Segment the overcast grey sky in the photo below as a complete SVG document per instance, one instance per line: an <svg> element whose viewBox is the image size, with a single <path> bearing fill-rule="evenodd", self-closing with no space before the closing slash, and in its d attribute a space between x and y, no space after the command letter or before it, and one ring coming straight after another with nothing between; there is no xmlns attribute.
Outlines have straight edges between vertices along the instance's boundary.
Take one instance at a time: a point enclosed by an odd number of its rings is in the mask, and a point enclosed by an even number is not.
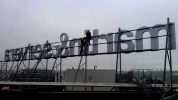
<svg viewBox="0 0 178 100"><path fill-rule="evenodd" d="M14 48L25 46L29 43L36 44L40 44L45 43L46 40L53 42L59 41L60 34L63 32L69 33L70 39L74 38L82 37L85 29L99 29L100 33L116 32L120 26L123 29L133 29L138 28L142 26L152 26L156 24L166 24L166 18L170 16L170 20L176 24L176 31L178 31L178 25L177 27L178 19L178 0L0 0L0 44L1 48L0 50L1 60L4 56L4 50ZM123 65L124 69L141 68L148 68L161 69L163 65L164 57L164 52L148 52L139 54L137 53L123 56ZM90 62L91 66L95 65L102 66L105 68L114 68L115 60L115 56L111 56L98 56L94 58ZM173 50L173 68L178 70L178 64L177 60L178 50Z"/></svg>

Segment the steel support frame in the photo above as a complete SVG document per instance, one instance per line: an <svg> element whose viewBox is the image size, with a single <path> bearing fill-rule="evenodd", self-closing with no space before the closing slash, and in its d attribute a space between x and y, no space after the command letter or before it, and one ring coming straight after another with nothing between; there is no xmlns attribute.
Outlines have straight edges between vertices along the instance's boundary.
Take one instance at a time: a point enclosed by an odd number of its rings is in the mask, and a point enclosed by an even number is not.
<svg viewBox="0 0 178 100"><path fill-rule="evenodd" d="M168 64L170 68L169 73L170 71L170 77L169 75L170 79L170 91L173 91L172 84L173 84L172 75L172 56L171 47L172 49L171 44L171 40L170 25L170 20L171 19L167 18L167 30L166 34L167 34L165 47L166 49L165 50L164 65L163 80L163 86L162 90L163 94L162 97L163 99L166 93L165 86L166 78L166 74L167 62L168 60Z"/></svg>

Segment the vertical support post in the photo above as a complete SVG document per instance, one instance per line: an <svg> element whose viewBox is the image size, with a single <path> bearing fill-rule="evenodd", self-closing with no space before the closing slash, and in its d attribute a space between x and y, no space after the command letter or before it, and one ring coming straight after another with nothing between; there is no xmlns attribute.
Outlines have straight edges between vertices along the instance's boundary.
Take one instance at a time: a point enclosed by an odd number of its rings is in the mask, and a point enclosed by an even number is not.
<svg viewBox="0 0 178 100"><path fill-rule="evenodd" d="M56 73L57 71L56 75L57 73L56 77L57 75L57 80L55 81L59 82L59 78L58 67L58 63L56 61ZM57 58L56 57L56 59L57 59Z"/></svg>
<svg viewBox="0 0 178 100"><path fill-rule="evenodd" d="M166 31L166 36L167 34L166 38L165 51L164 63L164 67L163 78L163 88L162 89L164 95L165 80L166 75L166 71L167 57L167 47L168 37L167 39L168 35Z"/></svg>
<svg viewBox="0 0 178 100"><path fill-rule="evenodd" d="M15 80L16 82L16 76L18 73L18 71L20 64L18 60L17 63L16 68L17 66L15 73L13 73L13 82Z"/></svg>
<svg viewBox="0 0 178 100"><path fill-rule="evenodd" d="M140 78L139 73L140 73L138 68L138 83L140 80L139 76Z"/></svg>
<svg viewBox="0 0 178 100"><path fill-rule="evenodd" d="M3 68L3 67L5 64L5 62L1 62L0 73L2 75L2 79L4 77Z"/></svg>
<svg viewBox="0 0 178 100"><path fill-rule="evenodd" d="M145 78L144 72L144 68L142 71L143 76L142 77L142 82L144 82L144 76Z"/></svg>
<svg viewBox="0 0 178 100"><path fill-rule="evenodd" d="M117 46L117 51L116 62L116 66L115 79L115 83L119 82L118 81L118 55L120 49L120 76L121 74L121 50L120 39L120 35L121 31L120 33L121 29L119 27L118 33Z"/></svg>
<svg viewBox="0 0 178 100"><path fill-rule="evenodd" d="M169 25L170 21L169 23L169 18L167 18L167 27L166 31L167 29L166 34L167 35L166 38L165 51L164 66L163 81L163 94L165 94L165 89L164 91L165 83L166 78L165 80L166 76L166 71L167 59L168 57L168 60L170 68L170 74L171 88L172 90L172 66L171 51L171 44L170 40L171 42L170 36L171 38L169 31ZM170 55L170 59L169 57Z"/></svg>
<svg viewBox="0 0 178 100"><path fill-rule="evenodd" d="M56 73L56 82L60 81L58 79L60 78L58 77L59 74L58 74L58 72ZM56 70L57 71L57 70Z"/></svg>
<svg viewBox="0 0 178 100"><path fill-rule="evenodd" d="M122 68L121 70L122 66L121 55L121 42L119 42L120 55L119 59L120 57L119 61L120 59L119 65L120 63L120 76L122 73ZM120 34L119 38L121 36Z"/></svg>
<svg viewBox="0 0 178 100"><path fill-rule="evenodd" d="M15 61L13 61L11 66L10 67L8 73L8 77L7 75L9 82L11 79L10 78L10 74L12 74L12 69Z"/></svg>
<svg viewBox="0 0 178 100"><path fill-rule="evenodd" d="M28 63L27 73L28 72L26 79L28 82L27 78L28 80L30 69L30 64L31 62L29 58Z"/></svg>
<svg viewBox="0 0 178 100"><path fill-rule="evenodd" d="M30 58L28 61L28 70L30 70Z"/></svg>
<svg viewBox="0 0 178 100"><path fill-rule="evenodd" d="M62 82L62 58L60 58L60 82Z"/></svg>
<svg viewBox="0 0 178 100"><path fill-rule="evenodd" d="M6 62L5 73L5 80L7 80L8 70L8 62Z"/></svg>
<svg viewBox="0 0 178 100"><path fill-rule="evenodd" d="M52 70L50 71L54 71L55 66L56 68L56 75L55 73L56 77L56 79L57 83L59 79L58 78L58 70L57 66L58 68L57 59L56 57L55 60L53 64Z"/></svg>
<svg viewBox="0 0 178 100"><path fill-rule="evenodd" d="M59 78L58 67L57 69L58 65L57 67L58 63L56 63L56 82L60 81L59 80ZM53 66L54 66L54 65L53 64Z"/></svg>
<svg viewBox="0 0 178 100"><path fill-rule="evenodd" d="M170 56L169 60L170 72L170 79L171 89L172 91L172 54L171 50L172 48L171 43L171 39L170 28L169 23L170 25L170 20L171 19L167 18L167 32L169 39L168 37L169 42L168 40L169 52L169 58Z"/></svg>
<svg viewBox="0 0 178 100"><path fill-rule="evenodd" d="M152 79L152 73L150 69L150 76Z"/></svg>
<svg viewBox="0 0 178 100"><path fill-rule="evenodd" d="M74 82L76 82L78 73L80 69L83 57L83 54L80 59L77 71L74 78ZM72 90L74 90L74 86L72 86Z"/></svg>
<svg viewBox="0 0 178 100"><path fill-rule="evenodd" d="M89 52L87 52L89 48L89 47L86 43L85 46L86 44L85 53L85 84L87 81L87 53ZM86 86L85 87L85 91L87 91Z"/></svg>
<svg viewBox="0 0 178 100"><path fill-rule="evenodd" d="M31 44L28 45L29 52L27 52L29 56L28 59L28 70L30 70L30 60L32 57L32 52L31 51L32 47L30 46Z"/></svg>
<svg viewBox="0 0 178 100"><path fill-rule="evenodd" d="M46 59L46 72L48 69L48 59Z"/></svg>
<svg viewBox="0 0 178 100"><path fill-rule="evenodd" d="M46 73L47 81L51 80L49 78L50 72L48 72L48 57L46 60Z"/></svg>

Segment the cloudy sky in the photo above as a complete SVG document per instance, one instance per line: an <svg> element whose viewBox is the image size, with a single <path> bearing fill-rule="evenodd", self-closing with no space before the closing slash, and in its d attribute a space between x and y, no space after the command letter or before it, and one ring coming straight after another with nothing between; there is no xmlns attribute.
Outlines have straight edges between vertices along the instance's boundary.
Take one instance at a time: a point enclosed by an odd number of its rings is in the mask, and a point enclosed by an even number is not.
<svg viewBox="0 0 178 100"><path fill-rule="evenodd" d="M4 55L4 50L14 48L25 46L29 43L36 44L40 44L45 43L46 40L53 42L59 41L60 35L63 32L69 33L70 39L74 38L83 37L83 33L85 29L99 29L100 33L116 32L120 26L123 29L133 29L138 28L142 26L152 26L156 24L165 24L167 17L170 17L170 20L176 24L176 31L178 31L178 25L177 27L178 19L178 0L0 0L0 47L1 45L0 54L0 58L3 59ZM137 68L163 69L164 53L162 50L161 52L157 52L135 53L127 55L123 55L123 69L128 70L128 69ZM106 55L104 56L100 56L92 57L92 60L89 60L89 66L97 65L101 68L115 68L115 55ZM173 50L173 68L178 70L178 62L176 61L178 58L178 50ZM66 60L67 65L65 66L73 66L74 61L70 60L71 61ZM68 62L73 63L71 64L67 63Z"/></svg>

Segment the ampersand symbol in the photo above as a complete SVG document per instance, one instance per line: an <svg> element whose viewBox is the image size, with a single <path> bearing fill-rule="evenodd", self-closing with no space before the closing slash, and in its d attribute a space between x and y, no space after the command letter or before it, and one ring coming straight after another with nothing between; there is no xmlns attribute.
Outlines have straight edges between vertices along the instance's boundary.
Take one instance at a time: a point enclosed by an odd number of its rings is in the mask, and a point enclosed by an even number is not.
<svg viewBox="0 0 178 100"><path fill-rule="evenodd" d="M62 33L60 37L61 45L60 48L58 49L59 56L68 56L68 54L69 52L68 51L67 43L69 38L68 36L67 33ZM62 54L63 51L65 52ZM64 50L65 50L65 51Z"/></svg>

